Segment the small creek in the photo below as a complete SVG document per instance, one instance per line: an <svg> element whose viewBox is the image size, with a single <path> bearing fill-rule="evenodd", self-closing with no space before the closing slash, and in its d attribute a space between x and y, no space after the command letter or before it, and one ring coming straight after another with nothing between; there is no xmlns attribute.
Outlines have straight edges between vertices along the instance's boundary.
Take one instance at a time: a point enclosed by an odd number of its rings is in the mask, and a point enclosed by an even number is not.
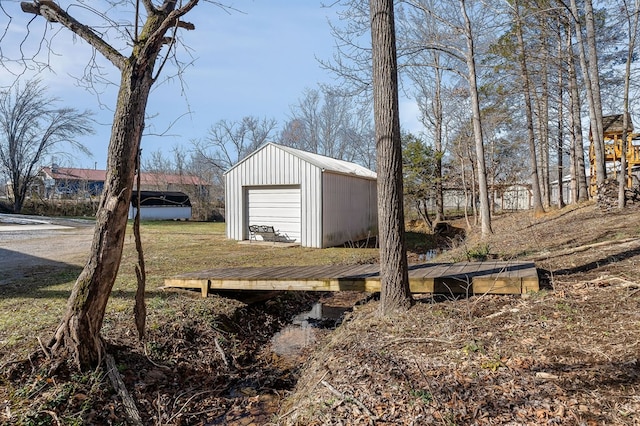
<svg viewBox="0 0 640 426"><path fill-rule="evenodd" d="M297 315L293 318L291 323L278 332L272 337L271 342L272 351L277 355L283 357L291 357L295 358L307 347L315 343L320 329L334 329L342 322L342 318L345 312L351 309L351 306L333 306L325 302L319 302L314 304L310 310Z"/></svg>
<svg viewBox="0 0 640 426"><path fill-rule="evenodd" d="M255 425L269 423L277 412L284 397L295 385L300 368L307 359L315 343L327 336L342 322L344 315L360 302L367 299L368 294L359 292L339 292L322 297L308 310L295 315L290 322L272 336L256 359L257 369L246 368L243 375L235 379L233 384L226 390L224 397L227 401L234 401L230 409L208 425Z"/></svg>

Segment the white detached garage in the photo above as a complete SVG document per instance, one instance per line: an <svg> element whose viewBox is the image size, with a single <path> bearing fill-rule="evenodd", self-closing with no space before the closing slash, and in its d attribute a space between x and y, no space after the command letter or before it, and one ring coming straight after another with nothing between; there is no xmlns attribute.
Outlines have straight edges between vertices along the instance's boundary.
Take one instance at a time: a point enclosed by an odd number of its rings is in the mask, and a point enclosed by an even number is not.
<svg viewBox="0 0 640 426"><path fill-rule="evenodd" d="M250 238L249 225L271 226L289 241L295 241L306 247L325 248L377 235L377 197L375 172L356 164L311 153L272 143L267 143L225 173L226 231L228 239L246 240Z"/></svg>

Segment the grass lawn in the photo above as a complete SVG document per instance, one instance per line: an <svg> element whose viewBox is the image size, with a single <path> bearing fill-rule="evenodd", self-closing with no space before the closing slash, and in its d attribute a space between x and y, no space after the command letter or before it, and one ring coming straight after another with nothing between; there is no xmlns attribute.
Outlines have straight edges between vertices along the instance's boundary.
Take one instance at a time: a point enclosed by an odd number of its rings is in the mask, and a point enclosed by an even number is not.
<svg viewBox="0 0 640 426"><path fill-rule="evenodd" d="M161 309L173 310L171 301L177 294L160 290L165 278L181 273L221 267L341 264L349 264L374 262L378 255L377 249L365 248L336 248L322 249L240 244L236 241L225 239L225 223L197 222L166 222L142 222L141 229L147 274L147 303L149 307L149 317L163 314ZM3 286L0 304L0 363L18 358L23 358L38 345L36 340L39 336L45 345L63 313L67 299L81 267L76 264L50 270L41 267L29 272L26 277ZM134 268L137 257L132 229L129 225L119 274L113 288L105 319L105 329L118 317L132 318L132 308L136 285Z"/></svg>

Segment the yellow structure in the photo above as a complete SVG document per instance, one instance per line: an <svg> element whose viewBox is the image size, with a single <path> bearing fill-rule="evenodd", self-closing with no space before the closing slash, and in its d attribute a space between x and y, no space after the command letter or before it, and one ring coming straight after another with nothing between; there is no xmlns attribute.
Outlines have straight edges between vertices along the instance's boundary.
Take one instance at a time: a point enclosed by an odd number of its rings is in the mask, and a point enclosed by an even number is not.
<svg viewBox="0 0 640 426"><path fill-rule="evenodd" d="M615 163L619 163L622 156L623 126L623 114L608 116L603 117L604 154L607 170L612 170L614 178L617 175L619 168ZM634 128L630 116L628 116L626 157L627 165L627 186L632 187L632 171L634 166L640 165L640 146L633 144L633 141L638 139L640 135L633 132ZM591 196L596 194L596 183L595 152L592 138L590 135L590 142L589 156L591 168L590 187Z"/></svg>

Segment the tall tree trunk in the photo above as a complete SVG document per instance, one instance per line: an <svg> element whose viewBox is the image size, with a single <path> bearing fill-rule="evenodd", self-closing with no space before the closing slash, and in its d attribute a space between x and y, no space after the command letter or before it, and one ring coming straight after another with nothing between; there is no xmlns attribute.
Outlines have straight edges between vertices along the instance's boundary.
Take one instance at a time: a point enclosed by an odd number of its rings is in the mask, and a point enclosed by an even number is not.
<svg viewBox="0 0 640 426"><path fill-rule="evenodd" d="M585 47L582 35L582 27L577 7L576 0L571 0L571 11L572 11L577 43L584 83L585 91L589 108L589 112L591 127L590 135L594 150L595 156L595 160L591 172L591 182L595 174L595 183L602 183L606 178L606 170L604 156L604 146L602 128L602 109L598 109L599 101L596 101L596 97L593 79L600 79L597 70L597 58L596 61L596 72L594 76L591 66L587 64L587 59L585 51ZM591 13L591 19L593 19L593 13ZM598 90L598 99L599 97L599 88Z"/></svg>
<svg viewBox="0 0 640 426"><path fill-rule="evenodd" d="M572 139L571 141L572 151L571 159L574 165L575 174L571 178L575 180L575 202L583 202L589 200L589 188L587 180L584 153L584 142L582 133L581 114L581 105L575 62L575 57L571 47L571 34L567 36L568 64L569 94L570 96L570 115Z"/></svg>
<svg viewBox="0 0 640 426"><path fill-rule="evenodd" d="M474 158L472 147L470 141L467 145L467 154L470 162L471 172L471 201L472 211L474 219L474 225L479 225L479 217L478 206L477 193L478 195L477 187L478 187L476 179L477 179L476 167L477 163Z"/></svg>
<svg viewBox="0 0 640 426"><path fill-rule="evenodd" d="M564 111L563 107L564 95L564 72L563 61L561 60L557 64L558 85L557 120L558 120L557 135L557 166L558 188L557 207L560 209L564 207L565 203L563 191L564 163ZM562 59L564 51L563 48L562 32L559 24L557 35L558 38L557 51L558 58Z"/></svg>
<svg viewBox="0 0 640 426"><path fill-rule="evenodd" d="M629 148L627 145L629 121L629 97L631 73L631 64L633 60L633 53L635 49L636 36L639 24L640 0L635 0L633 13L630 14L628 10L626 11L629 29L628 34L628 50L625 67L625 75L623 101L623 123L622 146L622 154L621 159L618 201L618 207L622 210L626 205L626 198L625 191L627 184L627 160L626 155Z"/></svg>
<svg viewBox="0 0 640 426"><path fill-rule="evenodd" d="M520 72L523 85L523 93L525 100L525 109L527 125L527 136L530 153L531 179L534 215L541 215L544 211L542 202L538 172L538 166L536 156L536 149L534 129L531 93L531 85L527 67L525 45L522 30L522 22L520 16L519 3L514 0L514 10L516 22L516 28L519 51Z"/></svg>
<svg viewBox="0 0 640 426"><path fill-rule="evenodd" d="M434 131L435 165L435 172L436 210L434 222L437 223L444 220L444 206L443 183L442 163L443 153L443 118L442 95L442 70L440 69L438 60L439 56L435 54L435 74L436 80L435 84L436 88L435 95L435 99L433 100L435 125Z"/></svg>
<svg viewBox="0 0 640 426"><path fill-rule="evenodd" d="M559 100L557 106L558 119L557 136L557 172L558 186L557 207L560 209L564 207L565 203L563 191L564 160L563 156L564 156L563 142L564 136L563 127L564 123L563 110L563 75L562 66L558 66L558 94Z"/></svg>
<svg viewBox="0 0 640 426"><path fill-rule="evenodd" d="M397 65L393 0L370 0L370 11L372 46L372 59L375 131L377 152L378 198L378 214L380 241L380 262L381 292L380 313L385 316L396 311L409 309L413 302L409 287L404 225L402 167L402 154L399 113Z"/></svg>
<svg viewBox="0 0 640 426"><path fill-rule="evenodd" d="M550 173L550 151L549 106L549 99L548 64L549 60L548 56L548 44L546 40L546 35L544 35L545 38L542 44L543 50L543 59L541 75L540 118L540 147L542 168L542 182L543 206L551 206Z"/></svg>
<svg viewBox="0 0 640 426"><path fill-rule="evenodd" d="M584 0L587 43L588 49L588 64L595 114L595 121L598 134L598 141L601 146L603 156L601 160L605 168L604 172L606 173L604 157L604 135L602 111L601 91L600 86L598 59L596 37L595 20L592 0Z"/></svg>
<svg viewBox="0 0 640 426"><path fill-rule="evenodd" d="M468 209L470 201L468 186L466 180L466 173L464 159L464 155L460 154L459 159L460 157L461 171L461 176L464 193L465 200L464 209L464 215L467 229L472 229L471 223L469 219Z"/></svg>
<svg viewBox="0 0 640 426"><path fill-rule="evenodd" d="M480 105L478 93L477 78L475 62L475 51L471 23L466 10L465 0L460 0L461 11L465 22L465 33L467 48L465 57L469 74L469 81L471 100L473 129L475 144L479 193L480 203L481 233L484 238L493 233L491 225L491 220L486 169L483 137L481 120Z"/></svg>

